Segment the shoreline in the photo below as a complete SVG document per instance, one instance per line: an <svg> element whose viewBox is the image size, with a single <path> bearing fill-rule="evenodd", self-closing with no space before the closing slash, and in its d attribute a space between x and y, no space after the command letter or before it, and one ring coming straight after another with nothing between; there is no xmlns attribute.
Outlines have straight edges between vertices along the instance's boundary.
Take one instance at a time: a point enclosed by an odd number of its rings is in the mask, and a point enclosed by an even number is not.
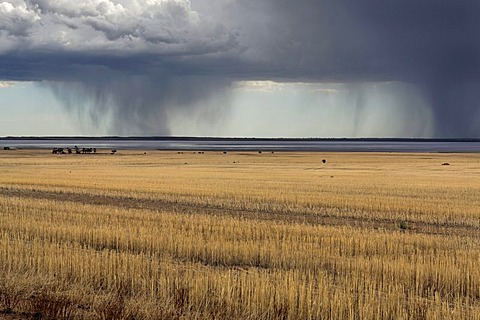
<svg viewBox="0 0 480 320"><path fill-rule="evenodd" d="M0 141L26 141L30 140L37 141L66 141L70 140L81 141L195 141L199 142L204 141L222 141L245 142L333 142L420 142L454 142L465 143L480 142L480 138L387 138L375 138L369 137L353 138L349 137L341 138L327 138L317 137L295 138L290 138L280 137L276 138L262 137L211 137L189 136L2 136Z"/></svg>
<svg viewBox="0 0 480 320"><path fill-rule="evenodd" d="M77 146L81 148L111 149L124 150L151 151L156 150L160 151L223 152L300 152L365 152L370 153L374 152L387 153L480 153L480 142L473 141L469 142L465 141L367 141L356 140L354 141L340 140L319 141L315 140L297 140L291 141L269 140L163 140L102 140L98 139L88 140L65 139L35 140L24 139L18 140L11 140L0 140L0 150L47 150L57 148L69 148L73 149Z"/></svg>

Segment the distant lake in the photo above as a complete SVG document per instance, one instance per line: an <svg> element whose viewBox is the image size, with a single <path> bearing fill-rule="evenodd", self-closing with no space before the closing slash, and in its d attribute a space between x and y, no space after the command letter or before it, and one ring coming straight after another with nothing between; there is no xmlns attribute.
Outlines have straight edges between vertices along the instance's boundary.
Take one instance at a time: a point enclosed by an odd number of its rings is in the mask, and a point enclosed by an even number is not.
<svg viewBox="0 0 480 320"><path fill-rule="evenodd" d="M50 138L48 139L0 139L0 148L5 146L26 149L47 149L57 147L80 147L93 148L153 150L165 150L244 151L304 151L337 152L462 152L480 152L480 141L456 141L408 140L404 141L390 140L354 140L336 139L329 140L301 139L297 140L229 139L207 139L195 138L191 140L183 138L170 139L166 138L157 139L151 138L143 140L139 138L133 139L83 139L79 138L71 139L66 138L58 139Z"/></svg>

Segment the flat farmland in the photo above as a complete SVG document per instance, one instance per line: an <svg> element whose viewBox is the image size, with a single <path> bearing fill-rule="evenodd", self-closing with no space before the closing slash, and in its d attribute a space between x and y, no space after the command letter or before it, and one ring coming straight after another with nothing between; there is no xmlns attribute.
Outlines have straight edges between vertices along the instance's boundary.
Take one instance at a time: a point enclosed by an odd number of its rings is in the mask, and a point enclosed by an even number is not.
<svg viewBox="0 0 480 320"><path fill-rule="evenodd" d="M94 154L53 155L47 150L1 150L0 155L0 319L273 319L480 319L480 154L232 152L121 151L113 155L104 150Z"/></svg>

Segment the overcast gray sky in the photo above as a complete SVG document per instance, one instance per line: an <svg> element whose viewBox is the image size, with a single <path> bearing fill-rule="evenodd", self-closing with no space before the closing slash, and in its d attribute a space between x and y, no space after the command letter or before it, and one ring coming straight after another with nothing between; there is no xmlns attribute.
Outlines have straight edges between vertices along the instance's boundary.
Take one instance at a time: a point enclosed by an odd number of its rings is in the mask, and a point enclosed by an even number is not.
<svg viewBox="0 0 480 320"><path fill-rule="evenodd" d="M150 0L138 1L0 0L0 135L56 135L79 134L268 136L383 137L480 137L480 18L480 3L476 1L422 0L365 1L287 0Z"/></svg>

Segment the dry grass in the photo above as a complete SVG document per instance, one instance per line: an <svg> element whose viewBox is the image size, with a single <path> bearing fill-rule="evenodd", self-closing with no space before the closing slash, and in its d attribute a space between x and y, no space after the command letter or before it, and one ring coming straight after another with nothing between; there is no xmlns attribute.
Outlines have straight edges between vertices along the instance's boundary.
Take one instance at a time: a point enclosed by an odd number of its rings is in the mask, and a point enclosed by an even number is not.
<svg viewBox="0 0 480 320"><path fill-rule="evenodd" d="M116 155L52 155L45 151L0 151L0 308L7 317L31 317L57 319L429 319L480 319L480 156L475 154L404 154L232 153L122 152Z"/></svg>

